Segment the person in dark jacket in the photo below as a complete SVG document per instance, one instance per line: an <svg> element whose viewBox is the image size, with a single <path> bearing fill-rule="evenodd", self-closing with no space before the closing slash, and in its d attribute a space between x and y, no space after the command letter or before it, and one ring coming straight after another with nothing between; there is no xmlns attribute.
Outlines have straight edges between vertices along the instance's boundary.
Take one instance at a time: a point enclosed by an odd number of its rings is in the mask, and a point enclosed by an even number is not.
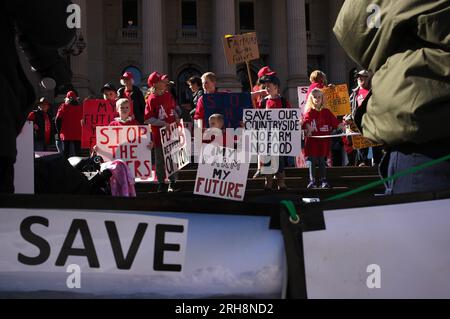
<svg viewBox="0 0 450 319"><path fill-rule="evenodd" d="M343 5L334 27L334 33L346 52L362 67L373 72L372 91L355 114L355 122L360 128L363 135L374 142L383 144L391 153L387 172L390 176L438 159L443 160L439 164L399 178L388 186L388 191L394 194L421 192L433 192L450 189L450 160L443 161L450 153L450 132L448 125L450 114L450 8L448 0L425 1L421 0L398 1L380 0L346 0ZM379 16L375 13L366 13L369 6L378 8Z"/></svg>
<svg viewBox="0 0 450 319"><path fill-rule="evenodd" d="M134 80L133 74L130 72L125 72L121 78L121 83L122 87L118 91L118 98L127 98L132 101L132 113L137 121L141 124L144 124L145 100L142 91L135 85Z"/></svg>
<svg viewBox="0 0 450 319"><path fill-rule="evenodd" d="M202 82L201 78L197 76L192 76L194 77L189 78L187 82L187 84L192 92L193 93L191 103L191 109L190 115L193 120L196 110L197 104L200 98L204 95L204 91L202 87Z"/></svg>
<svg viewBox="0 0 450 319"><path fill-rule="evenodd" d="M0 150L0 193L14 193L14 165L17 153L16 144L16 139L24 124L35 100L35 93L22 68L16 46L16 36L18 36L20 46L24 49L31 65L40 77L52 77L59 86L70 76L64 61L58 53L58 49L65 46L75 38L75 30L67 28L67 21L69 14L67 10L70 1L62 0L48 0L34 1L16 0L14 1L0 1L0 38L2 45L2 56L0 60L0 97L0 111L2 115L2 125L0 125L0 136L2 136L2 146Z"/></svg>
<svg viewBox="0 0 450 319"><path fill-rule="evenodd" d="M31 112L28 116L28 121L32 121L34 124L34 151L48 151L50 146L54 144L54 136L56 132L55 124L53 120L53 116L50 108L50 104L47 99L41 98L38 104L37 109Z"/></svg>

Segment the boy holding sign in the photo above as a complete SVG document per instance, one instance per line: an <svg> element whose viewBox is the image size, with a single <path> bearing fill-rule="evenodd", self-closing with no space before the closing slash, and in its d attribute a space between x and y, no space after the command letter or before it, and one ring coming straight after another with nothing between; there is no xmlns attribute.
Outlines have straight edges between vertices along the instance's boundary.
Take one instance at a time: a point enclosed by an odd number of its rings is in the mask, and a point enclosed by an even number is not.
<svg viewBox="0 0 450 319"><path fill-rule="evenodd" d="M258 108L263 109L280 109L291 108L291 105L288 100L281 96L279 92L280 88L280 81L274 73L269 75L265 75L258 81L265 86L268 94L265 98L260 101ZM278 160L278 169L275 175L278 183L278 187L280 191L287 191L287 187L285 181L285 170L287 159L285 156L280 156L278 157L267 157L269 163L264 163L264 166L273 166L272 160ZM273 182L274 174L264 174L266 179L265 191L271 191L273 187ZM263 174L266 169L262 169Z"/></svg>
<svg viewBox="0 0 450 319"><path fill-rule="evenodd" d="M149 88L153 88L152 92L147 101L145 111L145 124L151 124L153 140L154 145L156 172L158 183L158 192L173 192L177 191L175 187L177 176L177 174L174 174L169 177L170 183L168 189L166 189L165 181L166 175L166 171L160 131L161 128L165 126L168 131L172 123L179 122L179 117L175 110L176 108L176 103L170 93L166 91L166 85L163 80L161 74L157 72L153 72L148 79L148 84Z"/></svg>

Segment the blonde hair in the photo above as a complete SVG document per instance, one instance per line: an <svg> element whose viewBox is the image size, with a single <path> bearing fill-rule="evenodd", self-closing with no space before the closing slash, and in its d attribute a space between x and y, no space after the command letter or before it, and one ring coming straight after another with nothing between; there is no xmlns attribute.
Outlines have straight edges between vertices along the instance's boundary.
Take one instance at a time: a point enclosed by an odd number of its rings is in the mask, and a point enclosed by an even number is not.
<svg viewBox="0 0 450 319"><path fill-rule="evenodd" d="M116 109L119 113L120 110L120 107L125 104L128 103L129 105L130 101L126 98L123 98L119 99L116 103Z"/></svg>
<svg viewBox="0 0 450 319"><path fill-rule="evenodd" d="M216 74L211 72L206 72L208 73L203 74L201 78L202 80L202 81L207 79L208 80L212 82L217 83L217 78Z"/></svg>
<svg viewBox="0 0 450 319"><path fill-rule="evenodd" d="M321 111L324 107L325 109L325 97L323 93L320 89L315 89L313 90L312 90L308 97L305 108L305 113L310 111L312 109L316 109L314 110ZM313 102L313 100L314 94L318 94L322 96L322 102L320 106L316 107Z"/></svg>
<svg viewBox="0 0 450 319"><path fill-rule="evenodd" d="M325 86L327 83L327 77L325 73L319 70L316 70L312 72L310 76L310 82L313 83L323 83Z"/></svg>
<svg viewBox="0 0 450 319"><path fill-rule="evenodd" d="M222 120L220 121L224 122L224 116L221 114L214 114L209 117L209 121L214 120L212 119Z"/></svg>

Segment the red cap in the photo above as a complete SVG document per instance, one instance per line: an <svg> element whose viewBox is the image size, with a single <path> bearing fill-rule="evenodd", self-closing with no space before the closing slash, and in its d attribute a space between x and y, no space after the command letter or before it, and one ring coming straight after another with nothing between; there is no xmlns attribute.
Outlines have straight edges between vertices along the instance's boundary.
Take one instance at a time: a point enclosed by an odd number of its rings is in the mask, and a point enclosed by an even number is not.
<svg viewBox="0 0 450 319"><path fill-rule="evenodd" d="M71 99L76 99L78 98L77 94L73 91L69 91L66 95L66 98Z"/></svg>
<svg viewBox="0 0 450 319"><path fill-rule="evenodd" d="M263 67L258 73L258 78L262 78L264 76L269 76L276 75L276 72L272 71L269 66L265 66L267 67Z"/></svg>
<svg viewBox="0 0 450 319"><path fill-rule="evenodd" d="M122 75L121 79L132 79L134 78L132 73L130 72L126 72Z"/></svg>
<svg viewBox="0 0 450 319"><path fill-rule="evenodd" d="M169 75L165 74L163 75L162 75L161 79L162 81L169 80Z"/></svg>
<svg viewBox="0 0 450 319"><path fill-rule="evenodd" d="M149 76L148 81L148 85L149 87L153 87L156 84L162 80L162 78L161 74L157 72L154 72Z"/></svg>

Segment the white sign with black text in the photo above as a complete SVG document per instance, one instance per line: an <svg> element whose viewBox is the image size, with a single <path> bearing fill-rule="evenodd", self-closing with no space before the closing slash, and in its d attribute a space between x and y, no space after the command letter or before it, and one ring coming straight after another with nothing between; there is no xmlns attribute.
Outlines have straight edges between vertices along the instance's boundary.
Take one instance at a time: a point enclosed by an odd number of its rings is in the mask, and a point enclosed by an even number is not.
<svg viewBox="0 0 450 319"><path fill-rule="evenodd" d="M245 129L243 142L246 149L250 154L255 155L286 156L297 156L301 151L301 116L300 109L273 109L269 110L247 109L244 112L244 118L243 120Z"/></svg>
<svg viewBox="0 0 450 319"><path fill-rule="evenodd" d="M190 156L190 150L188 147L191 143L187 143L186 132L183 121L181 121L180 124L172 123L169 130L164 127L160 128L161 141L163 150L165 167L167 176L170 176L176 173L186 166L191 163Z"/></svg>

